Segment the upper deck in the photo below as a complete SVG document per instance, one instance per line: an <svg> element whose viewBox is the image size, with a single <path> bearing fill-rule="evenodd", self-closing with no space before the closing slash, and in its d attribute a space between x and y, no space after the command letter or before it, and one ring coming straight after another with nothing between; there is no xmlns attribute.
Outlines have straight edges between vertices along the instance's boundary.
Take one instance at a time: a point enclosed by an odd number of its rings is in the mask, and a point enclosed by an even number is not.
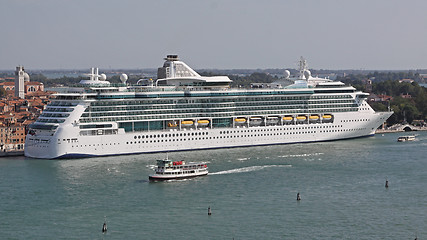
<svg viewBox="0 0 427 240"><path fill-rule="evenodd" d="M109 99L144 98L171 98L194 97L225 97L248 96L271 95L284 95L303 94L326 93L330 94L337 93L352 93L356 91L355 87L347 86L341 82L335 82L325 78L312 77L303 58L300 62L300 76L296 77L292 79L287 76L285 78L295 83L285 87L277 86L266 88L258 88L260 87L246 89L240 88L230 89L231 80L226 76L215 76L211 77L201 76L187 65L183 62L179 60L177 55L169 55L164 59L166 60L162 67L158 69L158 76L157 80L145 79L140 79L135 86L127 84L127 75L123 73L120 77L122 83L114 84L107 82L105 74L98 74L98 68L91 68L90 80L82 80L79 84L60 93L56 94L56 100L86 100Z"/></svg>

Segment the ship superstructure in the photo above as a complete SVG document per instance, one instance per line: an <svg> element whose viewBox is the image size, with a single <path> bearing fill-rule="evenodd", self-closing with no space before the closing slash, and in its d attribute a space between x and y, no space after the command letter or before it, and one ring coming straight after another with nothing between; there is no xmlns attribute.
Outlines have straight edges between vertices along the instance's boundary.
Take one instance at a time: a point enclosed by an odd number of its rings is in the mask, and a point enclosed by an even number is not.
<svg viewBox="0 0 427 240"><path fill-rule="evenodd" d="M353 138L373 135L377 127L390 117L393 112L375 112L366 101L368 94L358 91L353 87L327 79L312 77L306 66L305 61L300 64L300 74L292 85L286 87L270 88L233 89L229 87L231 80L225 76L207 77L201 76L174 55L168 55L163 66L158 69L158 79L153 81L147 80L133 86L126 84L127 76L121 75L122 84L109 84L104 74L99 75L97 69L92 69L89 80L82 80L79 87L69 88L67 92L57 94L36 122L31 125L26 141L25 156L45 159L178 151L294 143L326 141Z"/></svg>

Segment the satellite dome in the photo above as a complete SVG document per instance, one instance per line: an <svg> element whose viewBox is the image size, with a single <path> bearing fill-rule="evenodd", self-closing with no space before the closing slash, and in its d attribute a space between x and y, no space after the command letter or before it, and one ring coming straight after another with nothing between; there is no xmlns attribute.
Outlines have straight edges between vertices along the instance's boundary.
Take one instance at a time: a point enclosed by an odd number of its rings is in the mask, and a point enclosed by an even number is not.
<svg viewBox="0 0 427 240"><path fill-rule="evenodd" d="M100 79L101 81L105 81L107 78L106 74L100 74Z"/></svg>
<svg viewBox="0 0 427 240"><path fill-rule="evenodd" d="M120 75L120 80L123 82L121 83L126 83L127 79L128 81L128 76L127 75L123 73L123 74Z"/></svg>
<svg viewBox="0 0 427 240"><path fill-rule="evenodd" d="M290 77L290 71L289 70L285 70L284 73L284 78L287 79Z"/></svg>
<svg viewBox="0 0 427 240"><path fill-rule="evenodd" d="M306 79L307 81L311 76L311 72L308 70L304 70L304 76Z"/></svg>
<svg viewBox="0 0 427 240"><path fill-rule="evenodd" d="M24 74L24 81L29 82L30 81L30 77L28 73L26 71Z"/></svg>

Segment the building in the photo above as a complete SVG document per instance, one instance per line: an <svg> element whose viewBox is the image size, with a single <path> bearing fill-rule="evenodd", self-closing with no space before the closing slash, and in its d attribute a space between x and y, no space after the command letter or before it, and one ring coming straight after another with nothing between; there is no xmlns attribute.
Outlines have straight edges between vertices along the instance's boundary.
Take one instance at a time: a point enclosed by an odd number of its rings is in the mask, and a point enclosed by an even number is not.
<svg viewBox="0 0 427 240"><path fill-rule="evenodd" d="M0 87L6 91L6 96L0 99L0 156L6 156L10 153L15 154L20 152L23 153L27 130L27 126L33 122L42 112L49 100L50 96L53 92L45 92L43 83L35 82L30 82L30 78L21 65L16 68L14 82L9 78L2 79L9 82L1 82Z"/></svg>
<svg viewBox="0 0 427 240"><path fill-rule="evenodd" d="M5 124L1 124L0 127L0 149L2 152L15 151L19 151L24 149L25 137L26 136L25 131L25 126L21 124L15 124L11 125Z"/></svg>
<svg viewBox="0 0 427 240"><path fill-rule="evenodd" d="M394 99L392 98L394 97L390 96L384 94L381 94L377 95L380 100L380 101L384 102L388 101L392 101Z"/></svg>
<svg viewBox="0 0 427 240"><path fill-rule="evenodd" d="M398 81L400 82L398 83L412 83L415 81L411 79L402 79Z"/></svg>
<svg viewBox="0 0 427 240"><path fill-rule="evenodd" d="M24 82L24 94L26 95L32 93L40 92L44 92L44 84L39 82ZM1 84L0 82L0 87L1 87L6 91L7 95L14 95L15 91L15 83L13 82L2 82Z"/></svg>
<svg viewBox="0 0 427 240"><path fill-rule="evenodd" d="M400 95L402 98L409 99L413 97L408 93L404 94L406 93L403 93Z"/></svg>

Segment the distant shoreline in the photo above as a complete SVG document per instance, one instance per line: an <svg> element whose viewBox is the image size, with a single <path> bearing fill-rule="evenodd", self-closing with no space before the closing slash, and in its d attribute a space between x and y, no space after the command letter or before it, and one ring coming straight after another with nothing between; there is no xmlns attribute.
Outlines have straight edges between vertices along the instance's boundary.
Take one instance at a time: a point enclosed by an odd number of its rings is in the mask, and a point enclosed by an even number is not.
<svg viewBox="0 0 427 240"><path fill-rule="evenodd" d="M408 132L406 131L402 130L386 129L377 129L375 132L375 134L390 133L403 132ZM420 128L411 131L407 131L409 132L426 131L427 131L427 127L418 127Z"/></svg>

